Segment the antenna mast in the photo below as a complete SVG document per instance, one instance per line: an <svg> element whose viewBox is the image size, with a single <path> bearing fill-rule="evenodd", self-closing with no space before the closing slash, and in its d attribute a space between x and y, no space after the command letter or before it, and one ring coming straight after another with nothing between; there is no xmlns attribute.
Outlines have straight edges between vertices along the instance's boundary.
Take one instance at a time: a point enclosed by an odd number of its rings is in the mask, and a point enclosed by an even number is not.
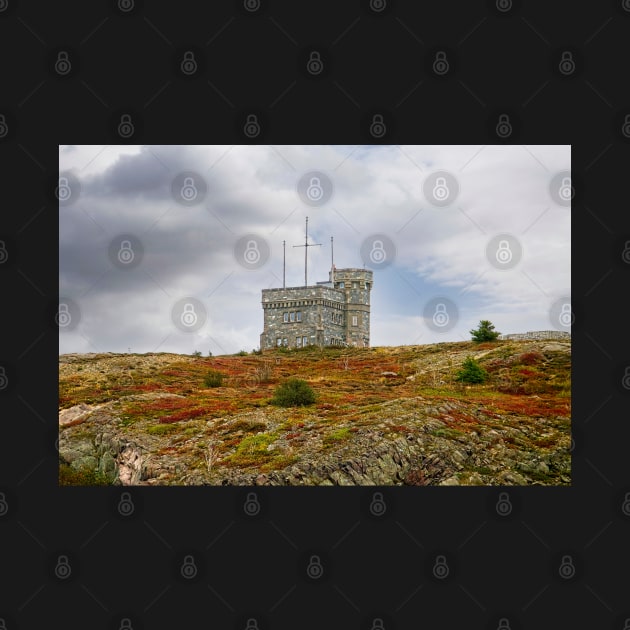
<svg viewBox="0 0 630 630"><path fill-rule="evenodd" d="M308 241L308 216L306 217L305 238L305 245L294 245L293 247L305 247L305 282L304 286L308 286L307 281L307 255L308 247L317 246L321 246L321 244L309 244Z"/></svg>
<svg viewBox="0 0 630 630"><path fill-rule="evenodd" d="M334 263L334 259L333 240L333 236L330 237L331 243L331 274L330 279L333 284L334 284L334 269L335 271Z"/></svg>
<svg viewBox="0 0 630 630"><path fill-rule="evenodd" d="M283 240L283 289L286 288L285 280L286 264L286 242L287 241Z"/></svg>

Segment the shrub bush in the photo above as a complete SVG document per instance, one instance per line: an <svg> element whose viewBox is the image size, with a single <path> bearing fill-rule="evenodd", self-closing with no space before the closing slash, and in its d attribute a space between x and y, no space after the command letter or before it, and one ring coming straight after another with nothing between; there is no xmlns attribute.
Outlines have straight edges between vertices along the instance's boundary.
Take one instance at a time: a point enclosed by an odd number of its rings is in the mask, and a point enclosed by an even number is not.
<svg viewBox="0 0 630 630"><path fill-rule="evenodd" d="M209 370L206 375L204 379L204 384L208 387L219 387L223 384L224 374L216 370Z"/></svg>
<svg viewBox="0 0 630 630"><path fill-rule="evenodd" d="M483 368L479 364L474 358L468 356L463 363L461 368L456 375L455 380L466 383L482 383L486 381L488 377L488 372Z"/></svg>
<svg viewBox="0 0 630 630"><path fill-rule="evenodd" d="M314 403L316 399L314 390L310 387L306 381L296 378L289 378L277 387L271 400L272 404L285 407L310 405Z"/></svg>

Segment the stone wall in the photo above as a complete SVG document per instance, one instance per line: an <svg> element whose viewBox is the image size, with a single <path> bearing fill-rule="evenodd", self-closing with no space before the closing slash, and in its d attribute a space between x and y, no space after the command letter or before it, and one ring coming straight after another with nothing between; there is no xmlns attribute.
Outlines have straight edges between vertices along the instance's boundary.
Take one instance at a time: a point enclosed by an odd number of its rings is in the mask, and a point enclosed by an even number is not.
<svg viewBox="0 0 630 630"><path fill-rule="evenodd" d="M260 349L269 349L277 346L278 338L285 347L301 346L306 336L308 345L344 345L369 346L370 307L369 298L372 285L372 271L361 269L341 269L334 272L334 277L323 283L311 286L266 289L262 290L262 304L264 316L264 329L260 338ZM294 321L284 322L284 313L295 313ZM301 321L297 321L297 313L300 313ZM352 325L356 316L357 326Z"/></svg>
<svg viewBox="0 0 630 630"><path fill-rule="evenodd" d="M552 339L571 340L571 334L564 331L552 331L548 330L546 331L531 331L524 333L508 334L500 335L498 339L505 340L539 340Z"/></svg>

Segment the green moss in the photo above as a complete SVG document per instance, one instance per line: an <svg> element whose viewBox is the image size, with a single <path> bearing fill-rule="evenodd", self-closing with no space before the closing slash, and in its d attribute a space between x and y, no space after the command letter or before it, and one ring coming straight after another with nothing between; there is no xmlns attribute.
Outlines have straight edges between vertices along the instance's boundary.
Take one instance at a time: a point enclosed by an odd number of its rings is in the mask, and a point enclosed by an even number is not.
<svg viewBox="0 0 630 630"><path fill-rule="evenodd" d="M268 451L267 447L276 440L276 434L262 433L256 435L245 437L239 444L234 454L225 459L224 463L241 466L257 465L265 463L273 458L273 453Z"/></svg>
<svg viewBox="0 0 630 630"><path fill-rule="evenodd" d="M86 468L77 469L67 464L60 462L58 474L58 480L59 486L107 486L112 485L111 480L104 474L97 470Z"/></svg>
<svg viewBox="0 0 630 630"><path fill-rule="evenodd" d="M238 420L231 425L226 431L228 433L240 431L247 432L259 431L266 428L266 426L264 423L251 420Z"/></svg>
<svg viewBox="0 0 630 630"><path fill-rule="evenodd" d="M177 430L178 427L174 424L159 424L155 425L147 426L146 432L151 435L164 435L169 434Z"/></svg>

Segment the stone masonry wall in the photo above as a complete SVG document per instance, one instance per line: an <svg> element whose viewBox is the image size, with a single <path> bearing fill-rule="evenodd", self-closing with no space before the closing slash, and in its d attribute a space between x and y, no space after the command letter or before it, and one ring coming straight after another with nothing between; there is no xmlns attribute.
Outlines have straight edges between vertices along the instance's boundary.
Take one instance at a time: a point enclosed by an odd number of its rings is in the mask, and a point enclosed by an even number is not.
<svg viewBox="0 0 630 630"><path fill-rule="evenodd" d="M288 347L295 347L301 344L306 336L308 345L345 345L369 346L369 296L372 284L372 272L364 269L341 269L334 272L334 287L332 282L312 286L266 289L262 290L262 304L264 316L264 329L260 338L260 349L269 349L277 346L277 340ZM294 321L284 322L284 313L296 313ZM357 326L352 325L353 317L357 317ZM297 312L301 313L301 321L297 321ZM300 344L296 341L300 336Z"/></svg>
<svg viewBox="0 0 630 630"><path fill-rule="evenodd" d="M568 332L562 331L547 331L531 331L524 333L508 334L500 335L498 339L505 340L527 340L529 339L536 340L555 339L570 340L572 335Z"/></svg>

